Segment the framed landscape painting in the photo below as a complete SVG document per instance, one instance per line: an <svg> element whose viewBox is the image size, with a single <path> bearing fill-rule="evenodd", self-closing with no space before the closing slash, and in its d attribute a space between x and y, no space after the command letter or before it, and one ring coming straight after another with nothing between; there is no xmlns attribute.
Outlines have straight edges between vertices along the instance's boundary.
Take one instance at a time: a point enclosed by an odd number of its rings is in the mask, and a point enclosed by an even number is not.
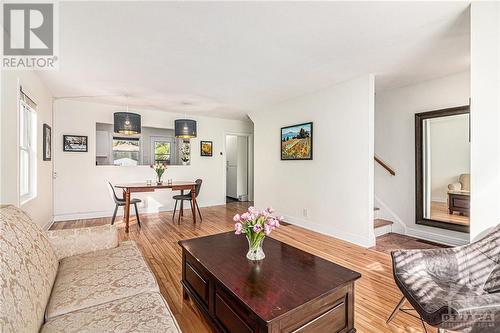
<svg viewBox="0 0 500 333"><path fill-rule="evenodd" d="M88 148L87 144L88 138L87 136L71 135L63 135L63 151L68 152L87 152Z"/></svg>
<svg viewBox="0 0 500 333"><path fill-rule="evenodd" d="M313 160L313 122L308 123L305 123L281 128L281 160Z"/></svg>
<svg viewBox="0 0 500 333"><path fill-rule="evenodd" d="M213 142L211 141L201 141L200 144L200 150L201 156L206 156L210 157L213 156Z"/></svg>

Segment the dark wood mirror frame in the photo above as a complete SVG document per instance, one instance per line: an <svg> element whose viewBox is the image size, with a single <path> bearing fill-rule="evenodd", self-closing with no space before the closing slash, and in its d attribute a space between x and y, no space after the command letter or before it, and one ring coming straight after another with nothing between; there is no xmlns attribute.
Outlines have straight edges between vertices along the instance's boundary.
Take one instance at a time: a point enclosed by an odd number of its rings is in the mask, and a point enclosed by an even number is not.
<svg viewBox="0 0 500 333"><path fill-rule="evenodd" d="M444 109L420 113L415 114L415 169L416 191L416 224L423 225L456 231L467 233L470 233L470 226L459 225L430 219L424 218L423 205L423 155L422 136L423 122L427 119L443 117L470 113L470 105ZM469 127L469 134L470 132L470 125Z"/></svg>

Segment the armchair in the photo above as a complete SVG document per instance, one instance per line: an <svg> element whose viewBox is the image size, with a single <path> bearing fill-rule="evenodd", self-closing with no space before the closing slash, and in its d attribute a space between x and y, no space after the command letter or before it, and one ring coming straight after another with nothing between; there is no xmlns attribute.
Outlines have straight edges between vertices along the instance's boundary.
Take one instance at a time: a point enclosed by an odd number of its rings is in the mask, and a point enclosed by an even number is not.
<svg viewBox="0 0 500 333"><path fill-rule="evenodd" d="M479 241L463 246L453 248L424 250L402 250L392 252L394 280L404 296L389 318L388 323L392 320L406 300L410 303L424 321L430 325L439 328L441 333L446 329L463 332L480 333L498 332L500 327L500 225Z"/></svg>
<svg viewBox="0 0 500 333"><path fill-rule="evenodd" d="M451 191L456 192L461 191L459 192L469 193L470 191L470 175L471 174L467 173L465 174L461 174L459 177L458 182L452 183L448 185L448 190Z"/></svg>

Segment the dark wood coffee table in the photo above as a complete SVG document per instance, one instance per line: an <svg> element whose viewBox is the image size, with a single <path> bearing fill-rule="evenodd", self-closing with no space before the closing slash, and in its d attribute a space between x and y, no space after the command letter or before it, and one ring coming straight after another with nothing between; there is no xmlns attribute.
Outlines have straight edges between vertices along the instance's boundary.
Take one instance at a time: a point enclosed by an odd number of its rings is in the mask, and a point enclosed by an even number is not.
<svg viewBox="0 0 500 333"><path fill-rule="evenodd" d="M194 301L216 331L240 333L253 332L355 332L354 323L354 282L362 276L358 273L268 237L264 241L265 259L259 262L252 262L246 258L248 247L245 237L229 232L216 235L181 241L183 263L182 278L183 294L185 299L190 298Z"/></svg>

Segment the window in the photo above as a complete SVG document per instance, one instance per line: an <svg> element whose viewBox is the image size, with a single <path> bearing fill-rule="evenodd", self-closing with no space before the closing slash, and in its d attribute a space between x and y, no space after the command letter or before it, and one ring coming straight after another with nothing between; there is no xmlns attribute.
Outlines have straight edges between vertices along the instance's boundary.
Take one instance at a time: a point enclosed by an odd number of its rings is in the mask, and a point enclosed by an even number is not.
<svg viewBox="0 0 500 333"><path fill-rule="evenodd" d="M164 163L170 165L175 164L175 147L173 138L164 136L151 136L151 164L158 162Z"/></svg>
<svg viewBox="0 0 500 333"><path fill-rule="evenodd" d="M37 124L35 109L22 100L20 102L19 132L20 136L19 141L19 176L20 202L22 204L36 197L37 171L36 141L37 133L36 123Z"/></svg>
<svg viewBox="0 0 500 333"><path fill-rule="evenodd" d="M170 165L170 158L171 144L170 142L160 141L155 141L154 152L154 161L157 162L165 162Z"/></svg>
<svg viewBox="0 0 500 333"><path fill-rule="evenodd" d="M140 156L140 142L139 138L133 138L113 137L113 143L112 147L113 153L113 164L121 166L130 166L139 164Z"/></svg>

